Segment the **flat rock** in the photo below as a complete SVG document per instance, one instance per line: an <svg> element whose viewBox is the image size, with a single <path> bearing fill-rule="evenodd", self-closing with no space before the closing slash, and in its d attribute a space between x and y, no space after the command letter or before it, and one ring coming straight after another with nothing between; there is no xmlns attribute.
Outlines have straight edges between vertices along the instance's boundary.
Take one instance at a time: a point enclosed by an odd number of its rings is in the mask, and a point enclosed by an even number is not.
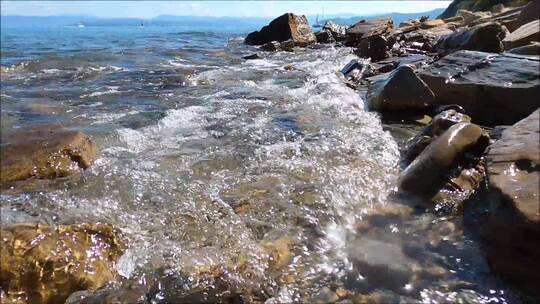
<svg viewBox="0 0 540 304"><path fill-rule="evenodd" d="M508 35L502 42L504 45L505 49L510 49L530 44L533 41L540 41L540 20L536 20L532 21L523 25Z"/></svg>
<svg viewBox="0 0 540 304"><path fill-rule="evenodd" d="M346 30L347 40L347 45L352 46L356 46L360 41L362 39L377 35L385 35L390 33L393 27L393 20L389 17L383 17L368 21L363 20L357 23L350 27Z"/></svg>
<svg viewBox="0 0 540 304"><path fill-rule="evenodd" d="M91 166L96 156L96 150L95 146L88 136L78 131L68 130L58 126L50 125L40 125L42 126L22 128L2 133L1 144L1 169L0 180L2 184L29 178L36 178L47 179L67 176Z"/></svg>
<svg viewBox="0 0 540 304"><path fill-rule="evenodd" d="M425 21L420 24L420 28L425 29L429 29L437 27L445 24L445 21L444 21L440 19L436 19L432 20L429 20Z"/></svg>
<svg viewBox="0 0 540 304"><path fill-rule="evenodd" d="M457 51L440 59L424 69L419 70L419 76L435 94L435 104L441 105L448 104L457 104L463 107L474 120L483 124L492 125L504 125L512 124L527 116L540 106L540 75L539 68L540 61L536 58L504 53L496 54L472 51Z"/></svg>
<svg viewBox="0 0 540 304"><path fill-rule="evenodd" d="M508 53L523 55L533 55L537 56L540 55L540 42L535 41L530 44L508 50Z"/></svg>
<svg viewBox="0 0 540 304"><path fill-rule="evenodd" d="M250 33L245 39L245 43L251 45L261 45L273 41L282 42L291 39L296 46L300 46L302 47L316 43L316 38L305 16L300 16L290 13L285 14L276 18L269 23L269 25L263 27L261 30Z"/></svg>
<svg viewBox="0 0 540 304"><path fill-rule="evenodd" d="M442 37L439 41L436 46L440 53L448 53L457 50L472 50L497 53L504 50L501 40L505 37L506 33L504 29L500 24L492 22L488 22L473 27L464 31L458 32Z"/></svg>
<svg viewBox="0 0 540 304"><path fill-rule="evenodd" d="M538 0L534 0L529 2L526 6L524 6L517 17L517 23L518 27L519 27L528 23L532 21L537 20L540 18L540 1Z"/></svg>
<svg viewBox="0 0 540 304"><path fill-rule="evenodd" d="M369 86L366 97L369 109L383 111L423 109L432 104L434 100L434 94L429 88L415 73L412 67L407 65L402 65L391 73L387 78L378 80L374 82Z"/></svg>
<svg viewBox="0 0 540 304"><path fill-rule="evenodd" d="M1 252L0 259L1 263L0 280L1 287L8 299L14 299L26 298L28 303L63 303L70 294L79 290L96 290L117 279L117 273L114 268L116 260L121 256L123 246L117 236L117 230L112 226L105 224L60 225L56 227L32 224L17 224L1 227Z"/></svg>

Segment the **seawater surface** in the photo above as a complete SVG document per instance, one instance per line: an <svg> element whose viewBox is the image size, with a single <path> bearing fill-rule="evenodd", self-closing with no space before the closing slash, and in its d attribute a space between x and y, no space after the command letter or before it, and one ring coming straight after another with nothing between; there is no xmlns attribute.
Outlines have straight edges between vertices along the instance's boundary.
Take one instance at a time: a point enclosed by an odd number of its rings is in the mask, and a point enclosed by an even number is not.
<svg viewBox="0 0 540 304"><path fill-rule="evenodd" d="M81 175L54 181L41 181L29 190L9 189L1 193L2 224L24 222L63 224L104 221L120 228L129 247L118 263L118 272L131 284L144 284L149 276L160 282L148 296L154 302L174 302L200 291L224 300L236 293L245 300L278 303L324 301L440 302L504 303L510 299L507 290L490 271L476 239L464 232L460 218L443 217L406 205L393 195L399 170L399 148L394 138L384 130L376 113L366 111L360 95L343 84L334 72L356 57L349 48L328 46L265 55L266 59L246 60L241 58L257 50L243 44L244 32L215 32L172 27L70 27L43 29L1 29L2 131L28 125L52 123L81 130L92 136L99 150L97 162Z"/></svg>

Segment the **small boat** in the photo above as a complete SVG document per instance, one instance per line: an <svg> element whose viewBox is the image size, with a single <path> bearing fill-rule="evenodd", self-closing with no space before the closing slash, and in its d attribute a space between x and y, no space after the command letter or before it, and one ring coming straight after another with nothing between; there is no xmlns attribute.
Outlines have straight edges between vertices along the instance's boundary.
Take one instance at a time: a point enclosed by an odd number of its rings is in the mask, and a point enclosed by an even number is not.
<svg viewBox="0 0 540 304"><path fill-rule="evenodd" d="M319 16L317 13L316 18L316 23L311 26L314 28L322 28L323 26L323 24L319 21L319 17L317 16Z"/></svg>
<svg viewBox="0 0 540 304"><path fill-rule="evenodd" d="M79 22L77 25L77 27L82 28L86 27L85 26L82 22Z"/></svg>

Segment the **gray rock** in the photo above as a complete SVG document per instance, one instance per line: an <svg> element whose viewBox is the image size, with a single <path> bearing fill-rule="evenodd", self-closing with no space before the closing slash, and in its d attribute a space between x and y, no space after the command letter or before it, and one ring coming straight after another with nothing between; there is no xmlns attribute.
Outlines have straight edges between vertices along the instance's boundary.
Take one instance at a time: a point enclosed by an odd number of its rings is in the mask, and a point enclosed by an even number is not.
<svg viewBox="0 0 540 304"><path fill-rule="evenodd" d="M440 53L449 53L456 50L472 50L497 53L504 50L501 40L505 37L506 33L503 27L497 23L490 22L488 23L480 24L464 31L455 33L441 38L436 45L436 47Z"/></svg>
<svg viewBox="0 0 540 304"><path fill-rule="evenodd" d="M506 49L510 49L518 47L527 45L534 41L540 41L540 20L536 20L532 21L521 26L517 29L508 35L502 42L505 48Z"/></svg>
<svg viewBox="0 0 540 304"><path fill-rule="evenodd" d="M261 50L272 52L281 50L281 46L279 42L275 41L271 41L261 46Z"/></svg>
<svg viewBox="0 0 540 304"><path fill-rule="evenodd" d="M378 61L389 57L387 50L388 46L388 42L386 38L380 35L376 35L363 39L362 39L358 45L358 47L355 52L359 57L367 58L371 58L372 61Z"/></svg>
<svg viewBox="0 0 540 304"><path fill-rule="evenodd" d="M515 48L509 50L508 53L523 55L536 55L536 56L540 55L540 42L535 41L530 44L523 46Z"/></svg>

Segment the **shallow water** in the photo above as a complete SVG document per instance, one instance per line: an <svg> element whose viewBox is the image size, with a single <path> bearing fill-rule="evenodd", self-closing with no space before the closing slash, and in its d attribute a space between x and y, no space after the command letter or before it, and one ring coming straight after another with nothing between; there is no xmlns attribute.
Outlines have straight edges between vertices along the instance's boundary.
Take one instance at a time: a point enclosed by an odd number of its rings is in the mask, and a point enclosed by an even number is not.
<svg viewBox="0 0 540 304"><path fill-rule="evenodd" d="M225 298L229 291L271 303L348 299L360 302L362 295L378 293L384 302L447 302L502 303L512 300L511 292L490 271L474 236L464 232L460 218L442 217L408 205L407 201L393 194L399 169L398 143L384 128L377 114L365 111L360 95L343 84L334 73L356 56L347 48L300 49L293 53L268 54L267 58L247 61L240 58L256 50L242 44L242 33L181 32L173 27L149 28L63 28L52 31L2 30L2 130L39 123L59 123L91 135L99 150L99 158L91 168L79 176L34 185L33 190L10 189L2 192L2 224L25 222L64 224L101 221L117 225L130 246L118 263L118 273L138 285L149 275L156 275L165 281L151 297L154 302L173 302L183 291L215 289L218 297Z"/></svg>

